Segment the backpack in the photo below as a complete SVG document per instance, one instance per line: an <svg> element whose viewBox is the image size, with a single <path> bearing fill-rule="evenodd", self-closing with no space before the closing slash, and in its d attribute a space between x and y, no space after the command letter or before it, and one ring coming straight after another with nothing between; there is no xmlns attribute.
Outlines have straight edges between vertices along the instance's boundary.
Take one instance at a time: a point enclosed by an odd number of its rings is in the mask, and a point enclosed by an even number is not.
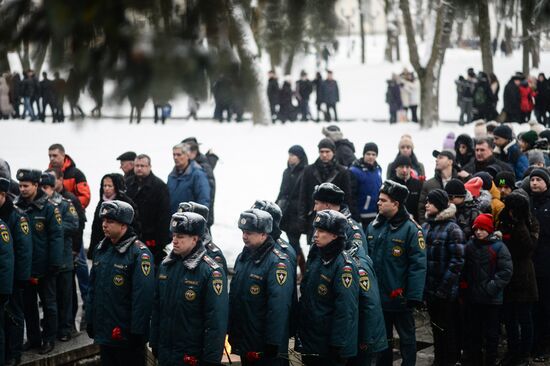
<svg viewBox="0 0 550 366"><path fill-rule="evenodd" d="M480 106L485 105L485 104L487 100L487 96L483 88L481 87L477 87L474 93L473 99L474 97L474 105Z"/></svg>

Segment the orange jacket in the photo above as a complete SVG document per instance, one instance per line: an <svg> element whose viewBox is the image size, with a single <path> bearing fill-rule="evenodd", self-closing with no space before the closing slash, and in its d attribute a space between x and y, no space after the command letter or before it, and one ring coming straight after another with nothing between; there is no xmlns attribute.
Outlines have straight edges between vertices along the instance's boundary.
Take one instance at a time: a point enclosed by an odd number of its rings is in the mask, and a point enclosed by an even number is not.
<svg viewBox="0 0 550 366"><path fill-rule="evenodd" d="M77 168L74 162L70 156L66 154L62 170L64 174L64 179L63 184L65 189L70 192L76 195L79 200L84 208L88 206L90 202L91 194L85 175ZM51 168L51 164L48 166Z"/></svg>

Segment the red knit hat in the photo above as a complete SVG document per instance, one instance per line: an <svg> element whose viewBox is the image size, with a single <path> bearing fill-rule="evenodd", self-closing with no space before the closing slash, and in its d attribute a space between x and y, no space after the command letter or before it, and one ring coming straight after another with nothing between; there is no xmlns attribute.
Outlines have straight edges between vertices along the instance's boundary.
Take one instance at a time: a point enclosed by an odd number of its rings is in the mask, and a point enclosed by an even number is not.
<svg viewBox="0 0 550 366"><path fill-rule="evenodd" d="M479 197L481 188L482 188L483 184L483 180L479 177L474 177L464 184L465 187L472 195L475 198Z"/></svg>
<svg viewBox="0 0 550 366"><path fill-rule="evenodd" d="M486 231L490 234L494 232L494 228L493 217L491 214L480 214L474 221L472 227L474 230L479 228Z"/></svg>

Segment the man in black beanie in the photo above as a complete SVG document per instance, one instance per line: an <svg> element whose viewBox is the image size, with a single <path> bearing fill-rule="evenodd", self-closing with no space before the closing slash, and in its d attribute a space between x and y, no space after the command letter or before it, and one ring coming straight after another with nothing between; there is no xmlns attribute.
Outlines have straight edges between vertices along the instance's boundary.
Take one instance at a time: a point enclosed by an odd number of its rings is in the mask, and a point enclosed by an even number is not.
<svg viewBox="0 0 550 366"><path fill-rule="evenodd" d="M494 129L493 133L494 137L494 142L496 146L494 152L495 156L502 161L512 166L517 179L521 179L529 164L526 155L522 153L518 144L514 139L512 129L506 125L500 125Z"/></svg>
<svg viewBox="0 0 550 366"><path fill-rule="evenodd" d="M416 179L411 176L412 164L410 157L402 155L400 155L394 160L393 165L395 168L395 176L394 181L407 187L409 194L405 204L407 210L414 218L418 223L418 208L420 195L422 190L423 184L420 180Z"/></svg>
<svg viewBox="0 0 550 366"><path fill-rule="evenodd" d="M516 187L516 182L515 175L510 172L503 171L498 173L494 178L495 184L500 192L502 202Z"/></svg>
<svg viewBox="0 0 550 366"><path fill-rule="evenodd" d="M390 341L388 349L382 352L378 365L383 366L391 366L393 362L393 331L394 325L399 335L401 356L405 365L414 365L416 358L416 344L414 318L412 310L422 304L426 273L426 248L422 230L412 219L403 207L408 195L408 189L404 186L389 180L381 186L378 202L379 213L374 221L370 223L366 233L369 247L369 253L374 264L375 271L378 277L381 302L385 320L387 337Z"/></svg>
<svg viewBox="0 0 550 366"><path fill-rule="evenodd" d="M362 158L355 161L350 168L351 184L354 200L355 208L363 226L363 230L366 230L371 221L377 216L377 205L379 190L382 184L382 169L376 160L378 155L378 146L373 142L367 142L364 147Z"/></svg>
<svg viewBox="0 0 550 366"><path fill-rule="evenodd" d="M319 157L315 162L304 169L303 177L300 187L299 203L298 210L299 222L304 232L308 233L313 221L314 215L313 208L314 204L312 195L315 187L316 186L326 182L331 182L343 190L345 194L345 198L346 202L352 211L352 215L356 218L355 208L353 204L350 178L349 171L343 166L338 163L335 158L336 147L332 140L325 138L318 143ZM308 244L311 239L310 232L308 235Z"/></svg>

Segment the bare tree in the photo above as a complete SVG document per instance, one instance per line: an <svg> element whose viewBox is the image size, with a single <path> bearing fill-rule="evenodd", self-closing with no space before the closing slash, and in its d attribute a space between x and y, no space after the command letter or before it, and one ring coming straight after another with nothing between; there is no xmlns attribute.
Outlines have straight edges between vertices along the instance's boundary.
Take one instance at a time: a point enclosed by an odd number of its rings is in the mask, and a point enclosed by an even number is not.
<svg viewBox="0 0 550 366"><path fill-rule="evenodd" d="M455 7L447 1L439 0L434 10L436 14L435 19L435 23L432 30L432 37L426 37L432 41L428 45L430 49L429 57L425 63L421 61L415 36L415 31L411 14L409 0L400 0L400 4L405 28L411 63L418 75L421 88L421 110L420 123L423 128L430 128L439 118L438 110L439 96L439 83L441 70L446 50L449 44Z"/></svg>
<svg viewBox="0 0 550 366"><path fill-rule="evenodd" d="M479 18L478 27L478 31L480 39L480 44L482 60L482 64L483 70L487 73L493 73L493 58L492 49L491 26L489 15L489 0L478 0L477 4L478 6L478 12Z"/></svg>

